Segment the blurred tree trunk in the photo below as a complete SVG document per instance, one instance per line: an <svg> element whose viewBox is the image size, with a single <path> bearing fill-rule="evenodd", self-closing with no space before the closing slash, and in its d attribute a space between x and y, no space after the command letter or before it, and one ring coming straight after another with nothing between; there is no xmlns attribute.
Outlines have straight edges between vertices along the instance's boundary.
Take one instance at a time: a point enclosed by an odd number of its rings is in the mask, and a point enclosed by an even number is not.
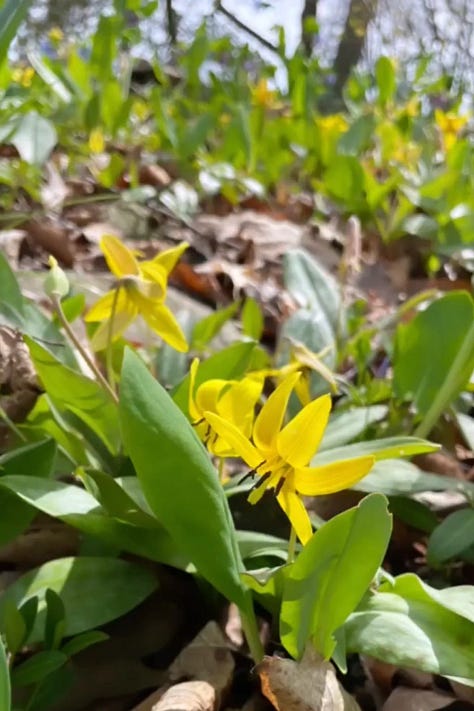
<svg viewBox="0 0 474 711"><path fill-rule="evenodd" d="M306 20L311 18L316 19L318 0L305 0L301 17L301 42L303 50L306 56L310 57L312 54L314 46L314 33L306 31Z"/></svg>
<svg viewBox="0 0 474 711"><path fill-rule="evenodd" d="M166 17L167 31L170 45L173 49L177 44L178 26L178 16L173 7L173 0L166 0L165 6L166 8Z"/></svg>
<svg viewBox="0 0 474 711"><path fill-rule="evenodd" d="M365 42L368 26L375 16L377 10L378 0L350 0L349 11L333 67L336 78L334 89L336 94L340 95L344 85L352 69L361 58Z"/></svg>

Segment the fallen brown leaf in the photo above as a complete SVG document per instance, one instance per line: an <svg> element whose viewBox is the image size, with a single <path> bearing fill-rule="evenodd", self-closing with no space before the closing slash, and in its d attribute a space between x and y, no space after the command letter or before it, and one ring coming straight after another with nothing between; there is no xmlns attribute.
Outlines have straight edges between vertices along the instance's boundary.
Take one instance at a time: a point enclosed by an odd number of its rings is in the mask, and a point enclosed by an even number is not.
<svg viewBox="0 0 474 711"><path fill-rule="evenodd" d="M397 687L391 694L383 706L382 711L433 711L447 707L456 700L455 697L438 692L427 690L416 690L404 687Z"/></svg>
<svg viewBox="0 0 474 711"><path fill-rule="evenodd" d="M276 657L267 657L255 668L260 677L263 694L267 697L278 711L360 711L360 707L352 697L346 693L337 680L335 670L332 664L323 660L309 644L300 662Z"/></svg>
<svg viewBox="0 0 474 711"><path fill-rule="evenodd" d="M209 683L202 681L188 681L173 686L168 689L157 703L151 707L151 711L213 711L217 708L216 703L215 690Z"/></svg>

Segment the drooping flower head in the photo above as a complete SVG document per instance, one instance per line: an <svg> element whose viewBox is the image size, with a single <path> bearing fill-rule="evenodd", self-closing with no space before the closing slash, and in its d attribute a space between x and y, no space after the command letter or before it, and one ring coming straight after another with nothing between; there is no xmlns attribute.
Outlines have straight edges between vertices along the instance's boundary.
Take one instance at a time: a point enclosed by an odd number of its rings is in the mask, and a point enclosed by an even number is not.
<svg viewBox="0 0 474 711"><path fill-rule="evenodd" d="M351 486L368 473L374 462L373 456L366 456L315 467L308 466L319 446L327 424L331 406L330 395L324 395L307 404L291 421L284 425L284 418L291 393L300 377L300 373L291 373L271 394L255 420L250 437L246 437L235 425L225 418L211 411L204 412L204 416L210 425L251 468L251 474L259 477L248 498L250 503L256 504L268 488L273 490L280 505L290 521L301 543L306 544L312 534L311 522L301 497L330 494Z"/></svg>
<svg viewBox="0 0 474 711"><path fill-rule="evenodd" d="M139 262L132 251L125 246L119 239L111 235L106 235L101 240L100 245L110 271L118 278L115 288L105 294L94 304L86 315L85 320L89 322L101 322L92 338L92 345L95 350L100 350L106 347L111 329L111 341L118 339L137 316L141 315L149 327L167 343L178 351L184 352L188 350L186 339L175 317L165 303L168 276L187 247L188 243L182 243L176 247L160 253L153 259Z"/></svg>

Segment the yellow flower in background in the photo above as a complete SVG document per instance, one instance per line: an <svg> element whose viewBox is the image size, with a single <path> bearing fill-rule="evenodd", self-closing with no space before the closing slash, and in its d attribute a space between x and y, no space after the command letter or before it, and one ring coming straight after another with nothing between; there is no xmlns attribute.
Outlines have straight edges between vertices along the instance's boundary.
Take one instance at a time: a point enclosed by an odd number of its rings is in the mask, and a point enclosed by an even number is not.
<svg viewBox="0 0 474 711"><path fill-rule="evenodd" d="M265 109L273 109L280 108L281 105L278 101L276 92L268 88L268 83L266 78L261 78L258 83L250 88L253 105Z"/></svg>
<svg viewBox="0 0 474 711"><path fill-rule="evenodd" d="M435 122L441 134L444 149L448 151L452 148L462 130L468 122L470 117L467 115L458 115L453 112L444 112L436 108L435 113Z"/></svg>
<svg viewBox="0 0 474 711"><path fill-rule="evenodd" d="M34 68L29 66L22 68L18 67L12 70L12 80L17 83L26 88L30 87L35 74Z"/></svg>
<svg viewBox="0 0 474 711"><path fill-rule="evenodd" d="M94 350L101 350L107 346L110 333L112 341L118 339L137 316L141 315L149 327L167 343L178 351L184 352L188 350L186 339L176 319L165 303L168 276L187 247L188 243L182 243L176 247L162 252L150 260L138 262L133 252L129 249L115 236L107 235L102 238L100 245L110 270L118 279L115 288L105 294L94 304L86 315L85 320L89 322L101 322L94 334L91 343Z"/></svg>
<svg viewBox="0 0 474 711"><path fill-rule="evenodd" d="M301 497L329 494L351 486L367 474L374 462L373 456L366 456L315 467L308 466L319 446L327 424L332 400L328 394L318 398L307 405L287 424L282 426L289 398L299 378L299 373L289 375L272 393L262 408L253 425L251 437L247 437L233 424L219 415L209 411L204 412L204 416L215 432L225 440L251 468L250 474L260 477L247 498L251 504L257 503L267 489L273 489L278 502L290 521L299 539L304 546L312 535L311 522Z"/></svg>
<svg viewBox="0 0 474 711"><path fill-rule="evenodd" d="M217 414L238 428L246 438L251 434L255 414L254 410L262 392L264 377L250 375L240 380L209 379L196 387L196 378L200 360L194 359L190 368L190 377L188 409L198 436L206 445L209 451L216 456L223 457L240 456L232 448L223 437L213 430L210 424L205 420L204 413L208 411Z"/></svg>
<svg viewBox="0 0 474 711"><path fill-rule="evenodd" d="M88 142L90 151L93 153L103 153L105 148L105 141L103 133L100 128L95 128L90 133Z"/></svg>
<svg viewBox="0 0 474 711"><path fill-rule="evenodd" d="M340 114L334 114L332 115L317 117L316 121L318 126L323 133L331 135L336 134L340 134L346 131L349 126L347 120Z"/></svg>
<svg viewBox="0 0 474 711"><path fill-rule="evenodd" d="M48 33L48 38L55 44L59 44L64 38L64 34L62 30L58 27L56 27L58 26L51 28Z"/></svg>

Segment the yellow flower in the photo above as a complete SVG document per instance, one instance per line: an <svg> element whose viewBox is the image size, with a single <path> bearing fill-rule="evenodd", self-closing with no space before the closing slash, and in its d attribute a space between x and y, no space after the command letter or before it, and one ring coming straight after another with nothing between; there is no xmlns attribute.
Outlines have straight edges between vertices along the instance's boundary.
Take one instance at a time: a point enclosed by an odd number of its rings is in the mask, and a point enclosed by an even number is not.
<svg viewBox="0 0 474 711"><path fill-rule="evenodd" d="M218 415L238 428L245 437L250 437L254 418L254 408L260 397L262 391L264 378L259 375L251 375L240 380L211 379L204 382L196 388L196 379L199 363L197 358L192 361L190 369L190 379L188 409L198 436L206 445L209 451L216 456L223 457L239 456L226 441L225 438L219 436L205 419L204 412L209 411Z"/></svg>
<svg viewBox="0 0 474 711"><path fill-rule="evenodd" d="M149 327L167 343L178 351L184 352L188 350L188 345L181 329L173 314L165 304L167 281L169 274L188 245L184 242L172 249L166 250L150 260L138 262L133 253L115 236L107 235L102 238L100 245L110 270L118 279L117 286L99 299L86 315L85 320L89 322L101 322L92 339L92 345L95 350L101 350L107 346L110 328L112 341L120 337L125 330L137 316L141 315Z"/></svg>
<svg viewBox="0 0 474 711"><path fill-rule="evenodd" d="M311 522L301 497L329 494L349 487L366 475L374 463L373 456L366 456L315 467L308 466L320 443L327 423L331 407L331 399L328 394L318 398L307 405L287 424L282 427L284 417L290 395L298 380L299 373L289 375L271 394L255 420L251 438L244 435L235 425L213 412L205 411L204 416L211 426L240 456L251 469L250 474L260 477L247 498L251 504L258 503L266 489L273 489L278 502L289 519L301 543L306 544L312 534Z"/></svg>
<svg viewBox="0 0 474 711"><path fill-rule="evenodd" d="M58 27L57 26L52 28L51 28L48 33L48 37L54 44L58 44L59 43L64 39L64 35L62 30Z"/></svg>
<svg viewBox="0 0 474 711"><path fill-rule="evenodd" d="M455 143L458 136L461 131L469 121L469 116L465 115L457 115L451 111L447 113L437 109L435 111L435 122L441 134L443 145L446 151L449 151Z"/></svg>
<svg viewBox="0 0 474 711"><path fill-rule="evenodd" d="M103 133L100 128L96 128L91 131L89 138L89 148L92 153L102 153L105 148L105 141Z"/></svg>
<svg viewBox="0 0 474 711"><path fill-rule="evenodd" d="M256 85L252 86L250 90L252 98L252 102L254 105L264 109L271 109L280 108L280 105L277 100L276 92L268 88L268 83L266 78L261 78Z"/></svg>
<svg viewBox="0 0 474 711"><path fill-rule="evenodd" d="M33 78L35 74L34 68L29 66L22 68L18 68L13 69L12 74L12 80L17 83L21 84L23 87L28 88L31 86Z"/></svg>

